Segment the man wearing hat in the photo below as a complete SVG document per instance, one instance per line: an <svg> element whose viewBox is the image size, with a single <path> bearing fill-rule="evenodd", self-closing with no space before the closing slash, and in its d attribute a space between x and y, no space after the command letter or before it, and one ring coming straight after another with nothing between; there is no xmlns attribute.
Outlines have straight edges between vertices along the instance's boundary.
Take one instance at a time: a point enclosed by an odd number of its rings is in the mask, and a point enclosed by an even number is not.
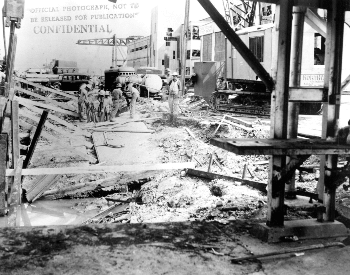
<svg viewBox="0 0 350 275"><path fill-rule="evenodd" d="M169 104L170 116L169 121L172 123L176 123L176 119L178 114L179 103L179 99L181 92L182 89L180 80L178 78L178 74L179 73L175 72L172 75L173 79L169 82L169 98L168 100Z"/></svg>
<svg viewBox="0 0 350 275"><path fill-rule="evenodd" d="M112 120L117 116L119 116L119 110L121 109L123 92L122 93L122 89L121 91L122 86L119 82L118 84L117 82L116 87L112 92L113 109L111 113L111 115L110 119Z"/></svg>
<svg viewBox="0 0 350 275"><path fill-rule="evenodd" d="M140 95L139 91L134 87L134 83L130 82L129 84L128 82L128 90L131 94L130 111L130 118L134 118L135 114L136 104L136 102Z"/></svg>
<svg viewBox="0 0 350 275"><path fill-rule="evenodd" d="M82 122L85 118L86 108L87 96L89 89L88 85L84 85L84 84L79 88L78 101L78 108L79 120Z"/></svg>

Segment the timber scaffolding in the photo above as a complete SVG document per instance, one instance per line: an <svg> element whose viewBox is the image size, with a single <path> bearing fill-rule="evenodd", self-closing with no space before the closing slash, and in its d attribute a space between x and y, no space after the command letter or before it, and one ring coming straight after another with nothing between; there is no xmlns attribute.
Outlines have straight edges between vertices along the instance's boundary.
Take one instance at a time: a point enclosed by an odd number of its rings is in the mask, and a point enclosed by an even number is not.
<svg viewBox="0 0 350 275"><path fill-rule="evenodd" d="M325 1L299 0L292 1L282 0L260 0L256 2L266 2L276 4L275 24L276 28L273 46L272 75L267 72L230 26L215 8L209 0L198 0L213 20L257 75L265 84L268 90L272 93L271 106L271 139L265 140L254 140L216 139L210 140L212 144L240 155L270 155L268 191L268 208L266 224L261 224L253 232L267 241L277 241L283 236L294 235L300 237L327 237L346 234L346 229L344 225L335 221L335 198L339 180L349 175L348 169L341 171L337 170L338 155L350 155L350 145L340 145L327 139L336 137L340 110L342 59L345 13L350 9L350 1L340 0ZM285 210L284 205L285 196L295 199L295 192L294 171L311 155L321 155L321 175L317 187L319 201L323 201L323 207L319 208L319 218L315 221L284 221ZM307 9L327 9L327 22L317 18L309 18L317 28L326 29L326 50L324 80L324 87L318 88L305 88L300 86L300 81L303 38L303 26ZM316 140L297 140L299 108L301 102L321 102L323 106L322 129L322 139Z"/></svg>

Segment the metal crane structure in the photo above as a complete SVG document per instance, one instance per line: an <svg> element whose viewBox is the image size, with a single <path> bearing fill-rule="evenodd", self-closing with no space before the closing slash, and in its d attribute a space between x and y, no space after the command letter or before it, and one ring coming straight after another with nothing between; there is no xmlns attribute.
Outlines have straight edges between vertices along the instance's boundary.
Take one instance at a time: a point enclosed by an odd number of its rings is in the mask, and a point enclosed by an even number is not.
<svg viewBox="0 0 350 275"><path fill-rule="evenodd" d="M81 45L103 46L111 46L113 47L112 52L112 66L115 67L117 62L117 61L121 61L125 64L126 58L123 54L123 53L120 49L120 47L126 47L128 43L129 43L142 37L143 36L131 36L127 38L117 38L116 35L112 35L114 36L110 38L102 38L92 39L78 40L76 44ZM117 59L117 51L118 49L121 55L122 55L123 59Z"/></svg>
<svg viewBox="0 0 350 275"><path fill-rule="evenodd" d="M232 27L241 27L241 28L253 26L255 17L257 1L247 1L241 0L241 4L235 4L234 5L233 0L221 0L223 1L224 11L224 15L226 20L230 25Z"/></svg>

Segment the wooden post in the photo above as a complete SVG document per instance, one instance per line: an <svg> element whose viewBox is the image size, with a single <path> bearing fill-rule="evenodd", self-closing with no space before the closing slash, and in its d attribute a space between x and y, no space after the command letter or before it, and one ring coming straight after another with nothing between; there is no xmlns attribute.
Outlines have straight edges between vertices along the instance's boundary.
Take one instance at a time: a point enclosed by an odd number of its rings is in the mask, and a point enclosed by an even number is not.
<svg viewBox="0 0 350 275"><path fill-rule="evenodd" d="M19 106L18 101L12 101L12 112L11 116L12 130L12 166L15 170L16 169L16 165L20 156L20 148L19 129Z"/></svg>
<svg viewBox="0 0 350 275"><path fill-rule="evenodd" d="M10 83L10 82L12 78L11 64L13 64L12 60L13 60L15 52L14 50L15 40L16 39L15 34L15 30L16 22L11 20L10 31L9 45L6 63L6 78L5 82ZM8 93L7 95L5 90L5 96L8 96Z"/></svg>
<svg viewBox="0 0 350 275"><path fill-rule="evenodd" d="M188 0L186 0L185 9L184 27L182 37L182 47L181 66L181 79L182 95L184 95L185 87L185 79L186 69L187 49L187 43L188 35L189 21L190 1ZM192 30L191 29L190 36L192 32Z"/></svg>
<svg viewBox="0 0 350 275"><path fill-rule="evenodd" d="M274 113L274 120L271 131L274 139L287 139L288 99L289 82L290 60L291 35L292 17L292 13L293 5L292 1L281 1L276 7L276 12L275 16L276 20L276 30L278 34L278 47L277 60L273 60L273 63L277 64L276 69L276 83L273 93L275 98L274 109L270 111ZM268 187L268 200L267 223L268 226L283 226L284 222L284 191L285 187L283 183L279 183L275 178L275 171L280 172L286 163L286 158L282 156L271 156L270 171Z"/></svg>
<svg viewBox="0 0 350 275"><path fill-rule="evenodd" d="M211 168L213 161L213 153L211 153L210 156L208 168L208 172L211 172Z"/></svg>
<svg viewBox="0 0 350 275"><path fill-rule="evenodd" d="M2 216L6 215L7 211L6 194L7 193L6 186L6 170L7 166L8 148L8 135L6 134L0 134L0 216Z"/></svg>
<svg viewBox="0 0 350 275"><path fill-rule="evenodd" d="M295 87L300 87L301 66L302 56L303 38L304 26L304 21L306 9L305 7L293 7L293 26L292 35L291 60L291 73L290 86ZM297 138L298 130L298 122L300 106L300 102L289 102L288 107L288 123L287 138ZM296 199L295 186L295 176L294 174L287 183L285 190L286 194L286 198L291 199ZM287 163L291 160L287 157Z"/></svg>
<svg viewBox="0 0 350 275"><path fill-rule="evenodd" d="M35 132L33 139L31 143L27 154L23 164L23 169L26 169L28 166L33 155L37 143L39 139L46 120L48 115L48 110L44 110L42 114L41 118Z"/></svg>
<svg viewBox="0 0 350 275"><path fill-rule="evenodd" d="M328 89L328 102L323 105L323 113L322 138L335 137L337 130L339 119L341 92L341 79L342 63L343 41L344 30L345 10L345 1L341 0L331 2L332 7L328 10L327 17L327 30L325 68L325 89ZM324 167L324 191L323 202L326 209L324 216L324 221L334 221L335 217L335 197L337 185L335 186L333 178L337 167L338 155L326 155L321 164L321 167Z"/></svg>

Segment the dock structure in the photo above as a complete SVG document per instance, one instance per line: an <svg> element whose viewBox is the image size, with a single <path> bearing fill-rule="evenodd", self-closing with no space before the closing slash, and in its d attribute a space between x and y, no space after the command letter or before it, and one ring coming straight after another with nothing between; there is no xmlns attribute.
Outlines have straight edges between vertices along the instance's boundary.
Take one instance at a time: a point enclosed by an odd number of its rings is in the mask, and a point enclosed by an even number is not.
<svg viewBox="0 0 350 275"><path fill-rule="evenodd" d="M326 138L336 138L339 116L341 93L341 77L345 11L349 10L349 1L258 1L276 4L275 24L276 28L273 49L272 71L271 75L263 69L260 63L246 47L230 26L215 8L209 0L198 0L227 38L265 84L268 89L272 91L271 110L271 140L234 140L212 139L212 144L237 154L270 155L270 162L268 192L268 213L266 225L263 230L270 231L273 236L277 228L285 229L284 214L285 189L287 184L287 193L293 196L294 188L293 178L295 169L305 161L308 155L315 154L322 156L321 171L321 176L318 184L319 200L323 202L325 209L322 219L325 228L330 223L335 223L335 197L337 186L337 178L342 177L342 173L337 170L338 155L349 155L350 145L340 145L336 142L329 142ZM304 21L307 11L318 8L327 9L327 23L323 22L321 27L326 24L326 49L324 87L317 89L308 89L300 86L301 59ZM315 140L299 141L295 139L297 135L299 107L300 102L315 102L315 101L323 103L322 140ZM319 26L319 20L309 15L308 20ZM332 236L333 230L325 230L325 235ZM286 230L286 234L291 234L292 230ZM345 226L338 224L344 231ZM290 223L287 227L294 227ZM269 241L275 238L268 237ZM309 226L304 222L305 227Z"/></svg>

